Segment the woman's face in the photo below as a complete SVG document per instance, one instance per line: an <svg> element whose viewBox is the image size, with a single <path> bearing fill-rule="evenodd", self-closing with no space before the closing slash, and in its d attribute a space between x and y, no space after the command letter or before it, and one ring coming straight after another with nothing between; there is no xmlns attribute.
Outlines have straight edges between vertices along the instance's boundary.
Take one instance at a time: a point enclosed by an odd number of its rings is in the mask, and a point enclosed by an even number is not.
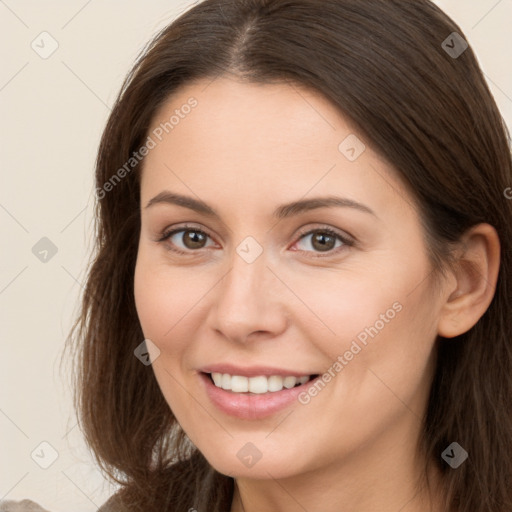
<svg viewBox="0 0 512 512"><path fill-rule="evenodd" d="M218 471L241 478L283 478L347 463L355 453L365 463L414 456L434 365L432 357L442 297L431 288L432 277L419 218L412 199L388 164L357 136L348 121L321 95L296 86L243 84L224 77L213 81L199 81L182 89L160 109L151 126L141 183L141 233L135 276L136 306L145 337L155 344L153 368L164 397L187 435ZM315 380L300 384L306 379L292 379L319 375Z"/></svg>

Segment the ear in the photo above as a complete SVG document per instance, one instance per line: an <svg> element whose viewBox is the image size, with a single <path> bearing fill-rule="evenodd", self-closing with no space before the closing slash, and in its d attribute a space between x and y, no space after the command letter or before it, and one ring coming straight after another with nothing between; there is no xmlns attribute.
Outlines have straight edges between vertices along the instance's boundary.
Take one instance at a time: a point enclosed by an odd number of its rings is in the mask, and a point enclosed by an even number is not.
<svg viewBox="0 0 512 512"><path fill-rule="evenodd" d="M456 284L447 293L447 298L440 311L438 330L439 335L446 338L454 337L464 333L471 329L485 313L494 297L500 264L500 244L499 237L494 227L488 224L478 224L467 231L461 239L461 251L453 270Z"/></svg>

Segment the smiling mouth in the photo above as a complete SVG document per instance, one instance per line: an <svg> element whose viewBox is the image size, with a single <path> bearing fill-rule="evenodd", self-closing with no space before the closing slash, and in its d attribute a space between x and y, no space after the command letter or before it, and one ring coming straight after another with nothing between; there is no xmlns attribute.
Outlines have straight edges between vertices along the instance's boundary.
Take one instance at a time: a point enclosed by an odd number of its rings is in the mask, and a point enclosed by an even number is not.
<svg viewBox="0 0 512 512"><path fill-rule="evenodd" d="M317 375L295 376L281 376L277 375L248 377L244 376L213 372L214 373L205 373L216 387L228 391L235 393L250 393L259 394L279 392L285 389L289 389L303 385L319 376Z"/></svg>

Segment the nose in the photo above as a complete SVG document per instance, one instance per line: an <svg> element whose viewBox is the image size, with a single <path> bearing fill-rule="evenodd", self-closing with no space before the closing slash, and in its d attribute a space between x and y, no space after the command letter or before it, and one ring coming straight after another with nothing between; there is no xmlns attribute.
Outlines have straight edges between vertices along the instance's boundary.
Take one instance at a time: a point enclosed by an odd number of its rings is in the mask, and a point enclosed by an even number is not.
<svg viewBox="0 0 512 512"><path fill-rule="evenodd" d="M288 320L286 313L286 291L284 286L267 265L264 252L254 262L248 263L235 253L233 257L231 267L215 288L215 292L211 298L211 306L208 317L209 326L227 339L240 343L245 343L254 339L272 338L284 332L287 326Z"/></svg>

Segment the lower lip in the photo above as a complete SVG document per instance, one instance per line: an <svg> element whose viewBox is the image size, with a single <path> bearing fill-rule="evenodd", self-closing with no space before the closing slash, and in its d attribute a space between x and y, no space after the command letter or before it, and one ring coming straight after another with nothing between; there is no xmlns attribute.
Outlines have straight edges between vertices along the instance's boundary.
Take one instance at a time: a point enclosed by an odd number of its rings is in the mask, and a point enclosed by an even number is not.
<svg viewBox="0 0 512 512"><path fill-rule="evenodd" d="M274 392L269 392L264 394L244 393L236 393L219 388L213 384L208 374L200 373L199 375L205 386L206 392L212 402L223 412L227 414L241 419L254 420L264 418L284 409L293 403L298 401L298 395L306 390L316 379L312 379L305 384L292 388Z"/></svg>

